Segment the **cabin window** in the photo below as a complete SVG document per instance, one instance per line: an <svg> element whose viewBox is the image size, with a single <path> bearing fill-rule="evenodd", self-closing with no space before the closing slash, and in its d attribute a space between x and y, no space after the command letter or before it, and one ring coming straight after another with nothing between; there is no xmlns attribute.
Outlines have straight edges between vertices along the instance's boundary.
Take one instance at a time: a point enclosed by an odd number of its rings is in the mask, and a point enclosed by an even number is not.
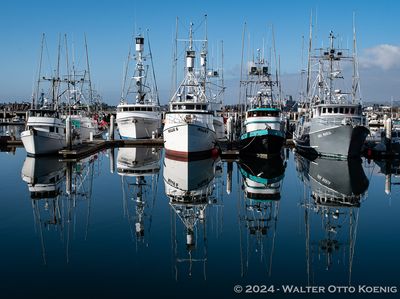
<svg viewBox="0 0 400 299"><path fill-rule="evenodd" d="M326 108L324 108L326 107L322 108L322 112L325 113L326 113Z"/></svg>
<svg viewBox="0 0 400 299"><path fill-rule="evenodd" d="M329 107L328 109L328 113L332 113L332 108Z"/></svg>
<svg viewBox="0 0 400 299"><path fill-rule="evenodd" d="M202 105L202 110L206 110L206 105Z"/></svg>
<svg viewBox="0 0 400 299"><path fill-rule="evenodd" d="M349 113L349 108L345 107L347 108L344 108L344 113L347 114Z"/></svg>
<svg viewBox="0 0 400 299"><path fill-rule="evenodd" d="M343 114L344 109L343 108L342 106L340 109L339 107L339 113L342 114Z"/></svg>
<svg viewBox="0 0 400 299"><path fill-rule="evenodd" d="M338 113L338 108L336 107L335 106L334 111L335 114Z"/></svg>
<svg viewBox="0 0 400 299"><path fill-rule="evenodd" d="M354 108L350 108L350 114L354 114L355 110L354 112Z"/></svg>
<svg viewBox="0 0 400 299"><path fill-rule="evenodd" d="M196 105L196 109L199 110L201 110L201 105Z"/></svg>
<svg viewBox="0 0 400 299"><path fill-rule="evenodd" d="M188 105L185 107L189 110L193 110L194 109L194 105Z"/></svg>
<svg viewBox="0 0 400 299"><path fill-rule="evenodd" d="M49 127L49 132L54 132L54 127Z"/></svg>

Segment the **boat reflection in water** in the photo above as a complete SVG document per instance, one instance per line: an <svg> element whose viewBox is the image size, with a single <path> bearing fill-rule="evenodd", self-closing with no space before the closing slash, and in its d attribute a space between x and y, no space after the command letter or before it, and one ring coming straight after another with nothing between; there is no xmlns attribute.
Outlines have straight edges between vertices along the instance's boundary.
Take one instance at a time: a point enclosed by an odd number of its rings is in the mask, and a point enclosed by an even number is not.
<svg viewBox="0 0 400 299"><path fill-rule="evenodd" d="M22 179L27 183L31 198L34 217L35 227L40 236L44 264L47 264L45 240L51 241L49 247L58 246L60 237L65 251L66 261L69 262L69 243L72 238L71 233L75 236L76 226L80 226L80 222L77 216L78 201L86 200L87 204L87 213L85 217L86 227L84 236L85 240L87 236L90 214L90 201L92 189L92 182L94 171L94 162L98 156L93 156L84 160L75 163L65 162L60 162L57 157L33 157L27 156L23 165L21 172Z"/></svg>
<svg viewBox="0 0 400 299"><path fill-rule="evenodd" d="M311 160L296 154L296 167L299 175L304 184L304 201L300 204L304 207L305 215L306 251L308 284L322 283L324 279L329 282L329 273L339 278L337 271L348 271L348 275L342 275L345 283L351 284L352 266L354 255L360 204L363 196L368 188L369 182L364 172L361 159L336 160L321 158ZM335 271L323 271L335 268Z"/></svg>
<svg viewBox="0 0 400 299"><path fill-rule="evenodd" d="M254 158L250 160L240 160L238 167L242 177L242 184L244 199L241 195L238 197L239 203L239 216L241 266L241 276L244 277L249 270L249 265L257 266L258 265L268 272L271 277L273 256L281 193L286 163L280 156L269 159Z"/></svg>
<svg viewBox="0 0 400 299"><path fill-rule="evenodd" d="M150 232L152 212L157 194L157 185L160 168L160 149L145 147L138 147L136 148L119 148L117 158L117 173L121 176L122 186L124 216L127 218L131 232L132 238L136 240L136 247L140 244L148 246L148 242L146 237ZM145 226L146 226L149 233L145 234Z"/></svg>
<svg viewBox="0 0 400 299"><path fill-rule="evenodd" d="M176 160L165 157L163 175L166 195L168 196L171 209L172 224L171 233L174 261L175 278L178 280L178 273L180 268L187 266L188 275L191 276L196 264L202 264L203 274L205 280L206 278L207 246L207 223L211 223L210 206L216 207L220 206L219 200L215 196L217 187L222 170L220 158L215 160L211 158L207 159L192 161L184 161ZM185 241L185 246L181 246L183 238ZM182 222L183 226L178 223Z"/></svg>

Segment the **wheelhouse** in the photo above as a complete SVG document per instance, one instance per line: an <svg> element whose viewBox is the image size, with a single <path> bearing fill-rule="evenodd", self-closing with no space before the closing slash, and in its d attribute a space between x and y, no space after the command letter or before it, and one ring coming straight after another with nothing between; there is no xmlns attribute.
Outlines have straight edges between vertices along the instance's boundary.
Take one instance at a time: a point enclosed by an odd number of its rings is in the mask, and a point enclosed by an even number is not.
<svg viewBox="0 0 400 299"><path fill-rule="evenodd" d="M158 106L140 106L136 105L134 106L123 106L117 107L117 112L158 112L160 111L160 107Z"/></svg>
<svg viewBox="0 0 400 299"><path fill-rule="evenodd" d="M313 108L313 112L315 116L344 116L349 117L354 116L358 116L362 115L362 109L360 105L351 105L345 106L347 105L318 105Z"/></svg>
<svg viewBox="0 0 400 299"><path fill-rule="evenodd" d="M250 109L247 113L247 118L252 117L279 117L281 113L280 109L274 108L259 108L257 109Z"/></svg>

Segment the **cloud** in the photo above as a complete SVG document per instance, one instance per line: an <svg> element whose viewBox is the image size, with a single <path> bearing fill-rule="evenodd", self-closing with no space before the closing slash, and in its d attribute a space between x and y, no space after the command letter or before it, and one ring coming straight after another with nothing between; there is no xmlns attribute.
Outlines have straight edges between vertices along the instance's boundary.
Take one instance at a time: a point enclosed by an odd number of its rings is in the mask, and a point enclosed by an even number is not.
<svg viewBox="0 0 400 299"><path fill-rule="evenodd" d="M386 44L382 44L374 47L365 49L359 59L359 64L361 68L370 68L375 67L380 68L384 70L395 69L400 69L400 47L398 46Z"/></svg>

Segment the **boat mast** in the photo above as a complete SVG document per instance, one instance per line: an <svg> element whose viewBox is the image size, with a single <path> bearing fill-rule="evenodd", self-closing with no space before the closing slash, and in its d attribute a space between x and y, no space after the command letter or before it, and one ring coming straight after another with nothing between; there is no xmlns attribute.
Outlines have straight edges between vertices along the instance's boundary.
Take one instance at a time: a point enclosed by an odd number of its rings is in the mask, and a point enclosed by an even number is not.
<svg viewBox="0 0 400 299"><path fill-rule="evenodd" d="M144 102L145 93L143 91L143 84L142 80L144 68L143 65L143 58L144 42L144 38L139 34L135 39L135 46L137 63L136 66L138 72L138 76L134 79L136 79L137 90L136 103L138 103L143 104Z"/></svg>
<svg viewBox="0 0 400 299"><path fill-rule="evenodd" d="M43 57L43 50L45 39L45 35L46 34L42 33L41 47L39 65L38 69L37 84L36 95L37 99L39 97L39 93L41 78L42 59ZM36 96L33 96L32 101L32 108L34 109L36 108L35 97Z"/></svg>
<svg viewBox="0 0 400 299"><path fill-rule="evenodd" d="M56 76L55 80L56 79L58 83L60 80L59 74L60 64L61 43L61 37L59 34L58 47L58 54L57 63ZM58 100L59 96L58 91L58 87L57 90L57 95L56 93L54 89L55 89L55 82L53 79L53 108L54 110L58 110Z"/></svg>
<svg viewBox="0 0 400 299"><path fill-rule="evenodd" d="M358 67L357 50L356 37L355 18L355 13L353 13L353 74L352 93L352 103L354 104L356 100L357 92L357 90L359 90L359 78ZM361 97L360 90L359 93L360 101L361 103Z"/></svg>
<svg viewBox="0 0 400 299"><path fill-rule="evenodd" d="M207 51L208 47L207 32L207 15L205 15L205 38L204 40L202 52L200 54L200 62L202 70L203 76L203 80L202 85L203 91L205 94L206 89L207 73L207 56L208 52Z"/></svg>
<svg viewBox="0 0 400 299"><path fill-rule="evenodd" d="M331 31L329 37L330 41L329 58L329 72L330 70L329 77L329 102L332 103L332 99L333 99L332 95L333 91L333 69L334 51L335 53L334 44L333 42L335 38L333 31Z"/></svg>
<svg viewBox="0 0 400 299"><path fill-rule="evenodd" d="M244 51L244 42L246 30L246 21L244 24L242 36L242 48L241 59L240 76L240 80L239 97L239 103L240 115L242 115L242 110L241 95L242 89L241 85L243 84L243 69Z"/></svg>
<svg viewBox="0 0 400 299"><path fill-rule="evenodd" d="M172 68L171 85L171 92L170 97L171 99L176 91L177 85L177 52L178 32L178 17L176 17L175 36L174 42L173 45L173 64Z"/></svg>
<svg viewBox="0 0 400 299"><path fill-rule="evenodd" d="M274 28L272 25L272 33L273 49L274 53L275 69L275 76L276 82L275 80L279 93L279 98L278 100L280 105L281 101L281 91L280 87L278 69L279 71L280 64L278 64L277 59L276 48L275 43L275 39ZM272 90L273 82L270 80L269 79L271 86L270 85L271 91L271 107L273 106L274 102L273 94Z"/></svg>
<svg viewBox="0 0 400 299"><path fill-rule="evenodd" d="M68 50L67 40L67 36L65 33L64 37L66 50L66 58L67 76L67 86L69 92L70 90L70 78L69 67ZM68 96L68 114L71 115L71 107L70 96Z"/></svg>
<svg viewBox="0 0 400 299"><path fill-rule="evenodd" d="M151 63L152 72L154 84L155 94L156 99L157 103L157 105L160 105L159 98L158 88L157 86L155 73L153 60L152 55L152 53L150 43L149 31L147 28L147 38L149 50L149 55ZM154 95L154 92L153 93Z"/></svg>
<svg viewBox="0 0 400 299"><path fill-rule="evenodd" d="M225 89L224 82L224 53L223 40L221 40L221 85L222 89L221 96L221 104L225 103L224 102L224 93Z"/></svg>
<svg viewBox="0 0 400 299"><path fill-rule="evenodd" d="M311 99L310 90L311 71L311 61L312 43L312 11L311 13L310 19L309 38L309 43L308 58L307 75L306 92L306 96L310 98L308 99Z"/></svg>
<svg viewBox="0 0 400 299"><path fill-rule="evenodd" d="M88 76L89 90L89 102L88 107L90 113L90 105L93 104L93 93L91 81L91 76L89 60L88 49L87 42L86 33L84 34L85 44L86 57L87 69Z"/></svg>

